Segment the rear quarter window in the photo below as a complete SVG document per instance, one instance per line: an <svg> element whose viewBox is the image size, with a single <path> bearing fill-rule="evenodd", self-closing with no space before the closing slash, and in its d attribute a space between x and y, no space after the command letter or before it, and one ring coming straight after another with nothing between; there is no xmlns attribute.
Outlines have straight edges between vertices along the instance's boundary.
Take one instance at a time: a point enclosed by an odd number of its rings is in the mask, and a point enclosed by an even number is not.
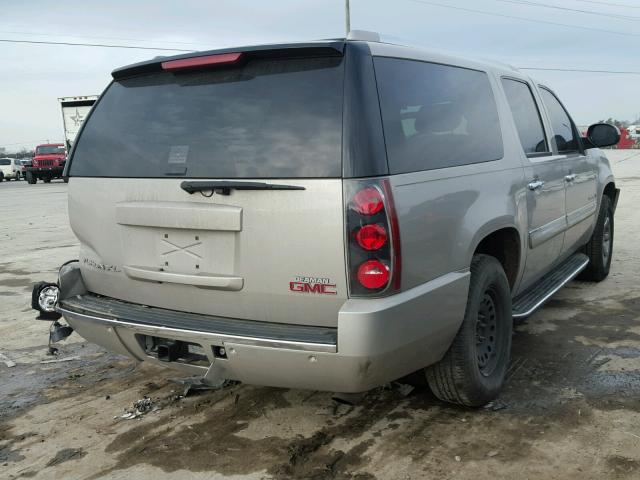
<svg viewBox="0 0 640 480"><path fill-rule="evenodd" d="M450 167L497 160L503 157L503 145L498 115L493 93L487 74L483 72L459 67L403 59L376 57L374 60L390 173L402 173Z"/></svg>

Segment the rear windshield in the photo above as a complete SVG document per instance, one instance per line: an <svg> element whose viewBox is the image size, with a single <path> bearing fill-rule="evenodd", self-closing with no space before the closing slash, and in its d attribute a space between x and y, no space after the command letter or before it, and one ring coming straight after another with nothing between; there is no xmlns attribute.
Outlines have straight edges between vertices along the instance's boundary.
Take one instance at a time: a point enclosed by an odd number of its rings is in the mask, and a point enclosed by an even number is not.
<svg viewBox="0 0 640 480"><path fill-rule="evenodd" d="M69 173L76 176L115 177L155 177L182 176L206 178L288 178L341 177L343 80L342 57L320 57L303 59L253 59L239 67L191 72L164 72L125 79L112 83L88 120L77 142Z"/></svg>
<svg viewBox="0 0 640 480"><path fill-rule="evenodd" d="M0 165L5 165L3 166L10 165L11 165L11 160L9 159L0 159Z"/></svg>
<svg viewBox="0 0 640 480"><path fill-rule="evenodd" d="M487 73L464 68L418 61L389 58L375 58L374 62L379 91L381 110L389 164L391 173L401 173L442 168L496 160L503 156L503 146L496 105Z"/></svg>
<svg viewBox="0 0 640 480"><path fill-rule="evenodd" d="M42 147L37 147L36 152L36 154L42 155L49 154L58 154L65 153L65 150L63 146L40 146Z"/></svg>

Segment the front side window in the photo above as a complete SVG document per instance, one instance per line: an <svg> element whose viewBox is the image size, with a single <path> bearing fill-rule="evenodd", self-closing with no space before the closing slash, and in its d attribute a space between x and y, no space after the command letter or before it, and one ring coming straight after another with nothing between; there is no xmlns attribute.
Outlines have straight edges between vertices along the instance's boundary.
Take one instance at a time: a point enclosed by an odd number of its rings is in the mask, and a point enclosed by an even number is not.
<svg viewBox="0 0 640 480"><path fill-rule="evenodd" d="M533 155L548 152L548 148L540 115L532 93L530 88L526 83L508 78L503 78L502 83L513 117L524 152L528 155Z"/></svg>
<svg viewBox="0 0 640 480"><path fill-rule="evenodd" d="M579 151L579 142L572 122L568 114L555 95L545 88L540 89L542 99L545 105L551 124L553 139L560 154L574 153Z"/></svg>
<svg viewBox="0 0 640 480"><path fill-rule="evenodd" d="M483 72L464 68L418 61L379 57L374 59L390 173L402 173L442 168L497 160L503 157L503 143L495 100L487 74Z"/></svg>

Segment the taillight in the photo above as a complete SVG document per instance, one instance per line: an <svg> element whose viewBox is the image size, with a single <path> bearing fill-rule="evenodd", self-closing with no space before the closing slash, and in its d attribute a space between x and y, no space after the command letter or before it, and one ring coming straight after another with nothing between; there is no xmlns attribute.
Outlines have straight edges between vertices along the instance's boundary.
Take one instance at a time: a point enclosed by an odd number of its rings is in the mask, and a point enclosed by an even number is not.
<svg viewBox="0 0 640 480"><path fill-rule="evenodd" d="M387 234L385 228L378 224L367 224L357 229L356 236L357 243L365 250L378 250L384 246L387 240Z"/></svg>
<svg viewBox="0 0 640 480"><path fill-rule="evenodd" d="M374 215L380 212L384 208L384 204L382 195L378 188L370 186L362 189L355 194L352 201L353 208L362 215Z"/></svg>
<svg viewBox="0 0 640 480"><path fill-rule="evenodd" d="M378 260L367 260L359 266L357 273L357 278L361 285L369 289L379 289L387 285L389 278L389 267Z"/></svg>
<svg viewBox="0 0 640 480"><path fill-rule="evenodd" d="M346 219L348 246L350 292L352 296L365 296L378 295L400 288L400 272L401 262L398 224L391 187L387 179L371 181L357 181L346 183L345 191L347 208Z"/></svg>

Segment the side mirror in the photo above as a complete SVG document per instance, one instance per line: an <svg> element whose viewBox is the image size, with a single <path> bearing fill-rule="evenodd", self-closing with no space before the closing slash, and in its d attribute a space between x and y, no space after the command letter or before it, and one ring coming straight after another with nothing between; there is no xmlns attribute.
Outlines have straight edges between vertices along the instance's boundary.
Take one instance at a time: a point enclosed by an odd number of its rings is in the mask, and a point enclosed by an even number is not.
<svg viewBox="0 0 640 480"><path fill-rule="evenodd" d="M620 132L618 128L612 125L604 123L590 125L587 132L585 149L592 148L599 148L611 146L618 144L620 140Z"/></svg>

